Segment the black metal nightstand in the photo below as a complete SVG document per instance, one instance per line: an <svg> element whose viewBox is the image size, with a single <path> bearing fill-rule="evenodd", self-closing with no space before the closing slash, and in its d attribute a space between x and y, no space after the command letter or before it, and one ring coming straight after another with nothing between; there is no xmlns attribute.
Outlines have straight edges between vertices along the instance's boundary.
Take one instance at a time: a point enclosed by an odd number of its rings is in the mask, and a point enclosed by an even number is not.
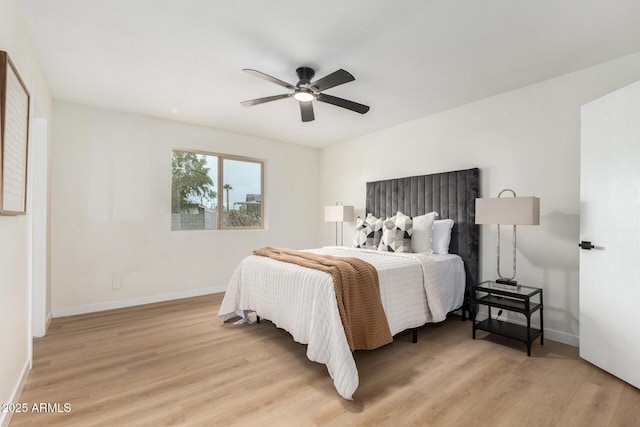
<svg viewBox="0 0 640 427"><path fill-rule="evenodd" d="M543 289L520 285L510 285L500 284L493 281L486 281L473 286L470 297L471 307L471 314L473 329L473 339L476 339L476 330L483 330L495 334L521 341L527 345L527 355L531 356L531 345L539 336L541 345L544 345L543 314ZM522 314L526 317L526 326L492 318L492 307ZM488 306L488 318L482 321L476 322L478 310L480 305ZM531 328L531 315L538 310L540 311L540 329Z"/></svg>

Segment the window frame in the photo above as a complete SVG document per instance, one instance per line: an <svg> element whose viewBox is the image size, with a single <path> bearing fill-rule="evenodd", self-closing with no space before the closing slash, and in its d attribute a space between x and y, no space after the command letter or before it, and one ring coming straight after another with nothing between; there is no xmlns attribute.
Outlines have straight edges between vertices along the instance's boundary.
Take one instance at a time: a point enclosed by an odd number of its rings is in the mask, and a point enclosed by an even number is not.
<svg viewBox="0 0 640 427"><path fill-rule="evenodd" d="M258 158L236 155L213 152L195 149L173 148L171 152L173 158L173 153L178 152L185 152L199 155L214 156L217 158L217 182L215 186L217 194L217 207L216 212L218 227L213 229L194 229L190 230L182 229L171 229L171 231L218 231L241 230L266 230L265 205L265 176L266 160ZM251 163L256 163L260 165L260 198L261 196L260 210L261 226L226 226L224 223L223 181L224 175L224 160L230 160Z"/></svg>

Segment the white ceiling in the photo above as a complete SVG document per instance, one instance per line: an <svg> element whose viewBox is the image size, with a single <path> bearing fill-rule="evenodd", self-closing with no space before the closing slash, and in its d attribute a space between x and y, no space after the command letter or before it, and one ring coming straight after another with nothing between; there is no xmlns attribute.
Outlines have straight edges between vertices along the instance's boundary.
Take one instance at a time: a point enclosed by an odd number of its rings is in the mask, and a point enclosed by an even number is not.
<svg viewBox="0 0 640 427"><path fill-rule="evenodd" d="M289 0L20 0L22 9L54 98L87 105L157 117L298 144L320 147L364 134L640 51L640 0L376 0L326 0L312 3ZM240 101L284 93L287 89L241 72L241 68L253 68L293 84L298 81L294 71L301 64L316 69L316 79L343 67L354 75L357 81L329 89L326 93L371 106L370 112L362 115L321 102L314 102L316 121L302 124L297 102L290 98L251 107L240 106Z"/></svg>

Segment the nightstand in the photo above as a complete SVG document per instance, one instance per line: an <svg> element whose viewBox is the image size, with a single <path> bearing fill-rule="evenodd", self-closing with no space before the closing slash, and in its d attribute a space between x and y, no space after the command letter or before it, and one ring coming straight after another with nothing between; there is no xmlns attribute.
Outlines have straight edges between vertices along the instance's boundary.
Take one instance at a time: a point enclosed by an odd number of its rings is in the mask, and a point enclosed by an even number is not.
<svg viewBox="0 0 640 427"><path fill-rule="evenodd" d="M542 289L528 286L499 284L493 281L485 281L472 287L470 298L471 306L471 314L473 330L472 339L476 339L476 330L481 330L520 341L527 345L527 355L531 356L531 345L539 336L541 345L544 345L543 316L543 294ZM523 314L526 318L526 326L498 319L492 317L492 308ZM475 321L481 304L488 307L488 318L481 321ZM531 317L536 311L540 311L540 329L536 329L531 326Z"/></svg>

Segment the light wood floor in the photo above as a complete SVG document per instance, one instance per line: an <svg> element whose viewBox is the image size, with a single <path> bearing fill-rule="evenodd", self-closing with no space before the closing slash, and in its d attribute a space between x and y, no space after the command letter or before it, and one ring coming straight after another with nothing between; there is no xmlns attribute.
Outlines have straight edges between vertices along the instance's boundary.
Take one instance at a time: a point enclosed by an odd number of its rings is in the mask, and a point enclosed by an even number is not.
<svg viewBox="0 0 640 427"><path fill-rule="evenodd" d="M640 422L640 391L578 358L578 349L546 340L544 347L534 343L530 359L523 344L481 334L478 340L471 340L471 324L454 317L439 324L422 327L418 344L412 344L410 333L399 334L391 345L372 351L360 351L355 354L361 382L352 402L338 396L325 367L305 358L306 347L293 341L290 335L267 321L252 325L223 324L215 318L223 295L215 295L53 320L47 336L34 342L34 366L19 402L26 403L69 403L70 413L16 413L10 426L58 425L63 426L224 426L228 425L269 426L360 425L493 426L638 426Z"/></svg>

